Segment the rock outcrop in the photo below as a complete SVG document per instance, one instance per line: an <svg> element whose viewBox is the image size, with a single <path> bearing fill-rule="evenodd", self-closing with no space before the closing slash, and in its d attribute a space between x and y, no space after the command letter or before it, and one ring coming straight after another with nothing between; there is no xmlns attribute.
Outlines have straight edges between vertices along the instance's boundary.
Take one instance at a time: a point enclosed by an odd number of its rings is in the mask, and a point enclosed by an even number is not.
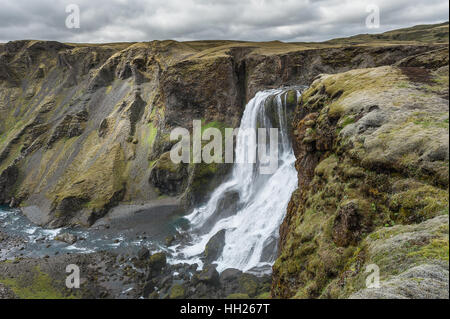
<svg viewBox="0 0 450 319"><path fill-rule="evenodd" d="M354 70L334 75L319 75L304 94L296 110L293 125L293 138L299 182L299 186L292 196L286 217L280 229L280 254L273 267L272 297L280 298L448 298L448 218L449 134L448 73L448 51L437 50L400 60L395 65ZM370 273L371 266L379 270L380 288L366 288L366 279Z"/></svg>

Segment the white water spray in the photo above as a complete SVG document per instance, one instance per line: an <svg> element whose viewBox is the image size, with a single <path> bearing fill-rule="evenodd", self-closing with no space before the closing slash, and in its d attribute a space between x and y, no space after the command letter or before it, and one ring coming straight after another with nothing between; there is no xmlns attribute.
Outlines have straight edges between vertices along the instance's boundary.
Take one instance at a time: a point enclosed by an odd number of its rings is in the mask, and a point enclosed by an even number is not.
<svg viewBox="0 0 450 319"><path fill-rule="evenodd" d="M260 91L246 106L241 122L240 129L251 129L275 127L267 114L266 103L267 99L273 99L272 119L276 115L280 132L279 137L279 163L278 168L273 175L263 175L259 173L259 161L254 164L234 164L230 178L213 191L208 202L204 206L196 208L187 218L192 226L193 240L187 247L179 247L177 258L189 262L202 264L200 257L210 239L221 230L225 230L225 238L224 247L221 255L215 262L219 272L227 268L235 268L245 271L257 268L262 269L270 267L276 258L278 236L278 229L284 217L290 197L297 185L297 173L294 167L295 158L289 138L286 104L286 90L281 90ZM249 142L244 135L239 133L236 142L236 158L245 158L245 154L249 147ZM225 213L223 207L224 202L227 206L234 205L231 212ZM301 94L297 91L297 99Z"/></svg>

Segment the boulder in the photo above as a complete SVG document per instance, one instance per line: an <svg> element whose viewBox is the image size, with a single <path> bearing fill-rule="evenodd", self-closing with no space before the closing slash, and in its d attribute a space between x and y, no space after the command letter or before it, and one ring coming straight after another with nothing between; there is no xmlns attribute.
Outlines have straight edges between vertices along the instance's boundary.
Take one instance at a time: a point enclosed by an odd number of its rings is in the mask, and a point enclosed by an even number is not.
<svg viewBox="0 0 450 319"><path fill-rule="evenodd" d="M381 283L379 288L367 288L359 291L351 295L350 299L449 299L449 270L439 265L426 264L414 267L396 276L385 282Z"/></svg>
<svg viewBox="0 0 450 319"><path fill-rule="evenodd" d="M207 265L197 276L197 280L200 282L208 285L217 286L220 284L219 278L219 274L214 266L210 265Z"/></svg>
<svg viewBox="0 0 450 319"><path fill-rule="evenodd" d="M55 240L59 241L64 242L70 245L74 244L77 240L77 238L75 235L68 233L64 233L57 235L55 238Z"/></svg>
<svg viewBox="0 0 450 319"><path fill-rule="evenodd" d="M226 233L225 229L222 229L213 236L211 238L206 245L203 254L203 260L205 264L210 264L218 258L222 253L225 243L225 233Z"/></svg>
<svg viewBox="0 0 450 319"><path fill-rule="evenodd" d="M150 251L145 247L143 247L138 251L137 255L139 260L143 260L148 259L150 255Z"/></svg>
<svg viewBox="0 0 450 319"><path fill-rule="evenodd" d="M176 284L171 288L169 298L172 299L184 299L186 294L185 287L179 284Z"/></svg>
<svg viewBox="0 0 450 319"><path fill-rule="evenodd" d="M157 273L159 272L166 266L167 260L166 254L163 252L158 252L160 253L156 253L150 256L149 261L149 267L152 272L153 273Z"/></svg>

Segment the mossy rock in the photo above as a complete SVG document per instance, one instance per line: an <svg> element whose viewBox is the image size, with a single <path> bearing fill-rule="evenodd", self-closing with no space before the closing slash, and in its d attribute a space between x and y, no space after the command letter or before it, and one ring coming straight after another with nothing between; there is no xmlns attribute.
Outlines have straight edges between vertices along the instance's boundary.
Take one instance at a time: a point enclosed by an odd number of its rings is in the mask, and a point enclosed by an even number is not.
<svg viewBox="0 0 450 319"><path fill-rule="evenodd" d="M249 274L244 273L240 276L239 281L239 286L241 291L246 294L250 296L254 296L257 294L258 290L258 279L256 276Z"/></svg>
<svg viewBox="0 0 450 319"><path fill-rule="evenodd" d="M175 284L171 289L170 295L169 298L172 299L181 299L185 298L185 294L186 294L185 288L181 285L179 284Z"/></svg>
<svg viewBox="0 0 450 319"><path fill-rule="evenodd" d="M271 294L268 290L268 292L264 292L256 296L256 299L271 299Z"/></svg>
<svg viewBox="0 0 450 319"><path fill-rule="evenodd" d="M394 212L393 217L397 221L404 224L413 223L418 223L441 214L445 211L448 211L449 202L448 201L448 191L443 190L432 186L419 184L420 188L415 185L410 189L398 193L393 196L390 201L390 209Z"/></svg>
<svg viewBox="0 0 450 319"><path fill-rule="evenodd" d="M0 282L12 290L17 297L21 299L73 299L77 296L67 293L69 292L56 288L56 286L66 287L61 283L56 283L48 274L44 272L37 266L30 273L18 278L2 278L0 274Z"/></svg>
<svg viewBox="0 0 450 319"><path fill-rule="evenodd" d="M159 158L153 166L151 171L150 178L150 182L161 191L161 193L169 195L178 195L184 190L187 185L187 180L188 176L187 165L182 163L177 164L172 161L170 157L170 152L166 152Z"/></svg>
<svg viewBox="0 0 450 319"><path fill-rule="evenodd" d="M150 256L149 261L149 266L152 271L158 272L160 271L166 266L167 260L166 254L163 252L158 252L160 253L156 253Z"/></svg>

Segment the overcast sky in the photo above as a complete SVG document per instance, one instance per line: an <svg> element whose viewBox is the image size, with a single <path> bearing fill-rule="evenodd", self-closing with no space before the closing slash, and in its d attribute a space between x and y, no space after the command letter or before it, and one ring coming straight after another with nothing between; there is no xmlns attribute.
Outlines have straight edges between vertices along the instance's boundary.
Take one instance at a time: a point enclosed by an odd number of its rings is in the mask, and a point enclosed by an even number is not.
<svg viewBox="0 0 450 319"><path fill-rule="evenodd" d="M229 39L236 40L267 41L275 40L288 41L318 41L364 33L378 33L393 29L427 23L447 22L449 18L449 0L369 0L365 1L327 0L66 0L0 0L0 42L22 39L32 39L55 40L65 42L100 42L145 41L170 39L179 40ZM369 14L366 10L368 4L377 4L380 10L380 28L370 29L366 27L366 18ZM80 28L66 28L66 20L71 13L65 13L68 4L77 4L80 10Z"/></svg>

